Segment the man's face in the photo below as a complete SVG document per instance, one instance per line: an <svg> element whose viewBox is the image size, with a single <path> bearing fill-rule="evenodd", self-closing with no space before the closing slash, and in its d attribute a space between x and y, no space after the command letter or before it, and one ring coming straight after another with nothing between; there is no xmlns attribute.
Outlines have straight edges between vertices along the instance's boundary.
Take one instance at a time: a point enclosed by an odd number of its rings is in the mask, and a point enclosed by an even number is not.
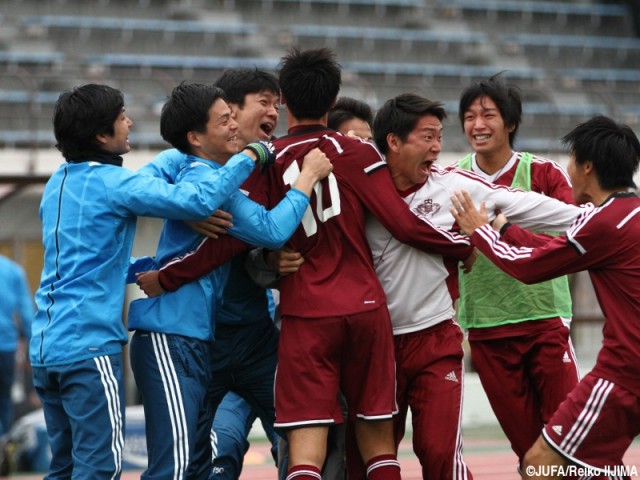
<svg viewBox="0 0 640 480"><path fill-rule="evenodd" d="M372 141L372 131L370 125L362 119L355 117L351 119L344 122L340 125L339 131L345 135L349 134L350 132L365 141L370 142Z"/></svg>
<svg viewBox="0 0 640 480"><path fill-rule="evenodd" d="M440 120L431 114L421 117L416 126L403 141L397 138L393 150L393 155L388 156L389 165L395 186L400 190L405 190L414 186L422 184L428 179L432 165L438 158L442 145L442 136L443 128Z"/></svg>
<svg viewBox="0 0 640 480"><path fill-rule="evenodd" d="M239 150L237 137L238 125L231 115L231 110L225 101L219 98L211 105L209 112L209 119L204 132L190 132L190 140L193 146L194 154L202 158L216 161L219 163L224 163Z"/></svg>
<svg viewBox="0 0 640 480"><path fill-rule="evenodd" d="M572 191L575 203L578 205L589 202L591 200L585 194L586 180L585 165L580 165L576 163L574 155L571 155L567 166L567 170L572 186Z"/></svg>
<svg viewBox="0 0 640 480"><path fill-rule="evenodd" d="M108 135L102 134L98 136L101 143L101 148L106 151L114 154L121 155L130 152L129 136L130 128L133 123L125 113L124 106L114 123L114 131L113 135Z"/></svg>
<svg viewBox="0 0 640 480"><path fill-rule="evenodd" d="M231 104L234 119L238 124L238 130L239 148L243 148L247 144L259 140L269 140L272 136L278 124L280 103L279 97L275 92L268 90L263 90L262 92L246 94L244 98L244 105L241 109L235 104Z"/></svg>
<svg viewBox="0 0 640 480"><path fill-rule="evenodd" d="M489 97L479 97L472 102L468 109L464 114L464 131L469 144L475 153L483 155L493 155L504 149L510 149L509 142L509 133L514 129L509 127L505 126L503 118L494 101Z"/></svg>

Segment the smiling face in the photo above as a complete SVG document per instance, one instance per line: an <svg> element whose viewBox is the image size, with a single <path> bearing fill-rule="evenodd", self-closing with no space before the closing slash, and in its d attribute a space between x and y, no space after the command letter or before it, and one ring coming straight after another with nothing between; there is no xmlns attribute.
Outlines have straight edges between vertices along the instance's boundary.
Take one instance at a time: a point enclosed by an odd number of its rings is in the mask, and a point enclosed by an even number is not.
<svg viewBox="0 0 640 480"><path fill-rule="evenodd" d="M130 129L133 124L132 120L125 114L125 109L124 106L114 123L114 131L113 135L101 134L97 136L101 149L110 153L121 155L129 152L131 149L129 142L129 137Z"/></svg>
<svg viewBox="0 0 640 480"><path fill-rule="evenodd" d="M513 130L513 126L506 126L502 116L494 101L489 97L483 96L475 99L464 114L464 130L468 143L476 154L481 157L496 157L508 159L511 155L511 148L509 142L509 133Z"/></svg>
<svg viewBox="0 0 640 480"><path fill-rule="evenodd" d="M244 105L241 109L237 104L230 104L233 112L233 116L238 125L239 148L243 148L247 144L259 140L269 140L272 136L278 124L280 103L278 95L270 90L263 90L262 92L246 94L244 98Z"/></svg>
<svg viewBox="0 0 640 480"><path fill-rule="evenodd" d="M437 160L442 147L442 137L443 129L441 121L434 115L426 115L420 118L416 126L408 135L404 141L394 134L390 134L388 139L390 151L387 158L396 189L403 190L425 183L428 178L433 164Z"/></svg>
<svg viewBox="0 0 640 480"><path fill-rule="evenodd" d="M191 143L194 155L205 159L212 160L224 164L232 156L237 153L239 149L237 136L238 126L237 122L232 118L231 110L225 101L219 98L211 105L209 112L209 118L204 132L200 132L192 131L188 133L189 142Z"/></svg>

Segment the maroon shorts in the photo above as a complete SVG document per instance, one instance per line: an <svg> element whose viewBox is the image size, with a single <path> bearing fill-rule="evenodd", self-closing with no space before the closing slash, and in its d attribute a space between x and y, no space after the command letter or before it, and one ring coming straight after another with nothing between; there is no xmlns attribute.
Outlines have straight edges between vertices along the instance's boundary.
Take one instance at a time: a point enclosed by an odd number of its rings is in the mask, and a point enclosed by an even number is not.
<svg viewBox="0 0 640 480"><path fill-rule="evenodd" d="M542 429L565 398L578 383L578 369L576 364L570 339L570 331L559 318L551 320L524 322L529 329L528 334L502 338L470 340L472 360L496 417L510 442L513 450L521 460L539 436Z"/></svg>
<svg viewBox="0 0 640 480"><path fill-rule="evenodd" d="M350 417L373 420L390 419L397 410L395 398L395 371L394 348L391 325L387 308L384 306L375 310L348 316L316 319L285 316L282 321L275 386L276 418L275 426L279 428L301 427L307 425L342 423L344 419L337 399L340 388L346 399Z"/></svg>
<svg viewBox="0 0 640 480"><path fill-rule="evenodd" d="M394 339L396 356L397 398L399 413L394 418L394 432L397 446L403 438L409 407L412 414L413 446L422 468L422 478L445 480L473 478L462 457L461 416L464 371L463 364L462 332L459 326L450 319L433 326L416 332L395 335ZM358 448L351 423L347 430L346 453L349 480L366 480L366 470Z"/></svg>
<svg viewBox="0 0 640 480"><path fill-rule="evenodd" d="M619 387L612 382L596 376L590 373L579 383L560 406L543 430L544 439L560 454L571 461L580 465L597 469L622 465L623 456L633 440L640 432L640 399L625 389Z"/></svg>

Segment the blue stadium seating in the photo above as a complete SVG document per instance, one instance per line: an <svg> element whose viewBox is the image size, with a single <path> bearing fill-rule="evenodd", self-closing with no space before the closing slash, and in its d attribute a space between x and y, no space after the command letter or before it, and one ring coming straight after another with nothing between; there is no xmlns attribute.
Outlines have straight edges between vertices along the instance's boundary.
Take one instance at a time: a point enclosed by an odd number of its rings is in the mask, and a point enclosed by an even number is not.
<svg viewBox="0 0 640 480"><path fill-rule="evenodd" d="M109 67L121 67L139 69L151 68L186 69L196 69L219 70L227 68L251 68L255 67L263 69L274 70L280 59L268 59L256 57L252 58L232 57L163 55L159 54L153 55L121 54L103 54L101 55L88 55L83 60L88 64L97 64Z"/></svg>
<svg viewBox="0 0 640 480"><path fill-rule="evenodd" d="M19 132L33 123L33 111L41 112L38 125L44 125L56 92L87 81L110 83L124 91L136 120L136 129L143 142L162 142L156 134L159 108L170 89L180 81L212 81L224 68L255 67L275 71L282 54L292 46L327 46L335 50L344 69L343 92L361 94L374 106L403 91L412 91L436 99L448 99L447 110L453 115L457 108L457 96L467 83L499 73L523 89L525 117L522 137L554 138L577 120L596 113L619 114L640 124L640 115L635 105L640 105L640 39L633 37L629 14L624 3L593 0L219 0L214 9L209 2L172 2L168 0L101 0L102 8L90 8L84 0L45 2L38 0L13 0L0 17L3 26L15 27L16 43L8 35L0 47L0 127ZM27 81L40 93L30 96Z"/></svg>
<svg viewBox="0 0 640 480"><path fill-rule="evenodd" d="M389 28L350 26L322 26L310 24L292 25L290 32L297 37L305 37L359 39L366 41L375 41L393 40L409 42L454 43L481 43L489 41L485 32L460 32L432 31L423 29Z"/></svg>
<svg viewBox="0 0 640 480"><path fill-rule="evenodd" d="M517 0L485 0L481 1L473 0L438 0L441 5L446 7L487 12L514 12L524 14L548 14L569 16L598 17L607 16L621 18L627 15L628 13L625 7L617 3L582 3L555 1Z"/></svg>
<svg viewBox="0 0 640 480"><path fill-rule="evenodd" d="M423 0L244 0L248 2L252 1L255 3L273 3L277 2L284 3L313 4L326 4L349 5L361 5L373 7L374 6L421 6L424 4Z"/></svg>
<svg viewBox="0 0 640 480"><path fill-rule="evenodd" d="M580 47L610 50L636 50L640 51L640 38L631 38L609 37L586 35L555 35L522 33L520 34L504 34L500 36L500 42L505 43L513 43L524 46L530 46L556 48L561 47Z"/></svg>
<svg viewBox="0 0 640 480"><path fill-rule="evenodd" d="M562 77L574 79L584 82L594 82L605 83L609 85L614 86L619 83L630 83L637 84L640 80L640 69L606 69L584 68L572 68L570 69L559 69L557 73Z"/></svg>
<svg viewBox="0 0 640 480"><path fill-rule="evenodd" d="M91 30L100 30L115 31L130 30L169 33L196 33L211 34L221 33L244 34L252 34L256 32L256 25L244 23L203 22L199 21L121 18L90 16L71 16L38 15L26 17L23 21L24 26L40 26L48 28L73 28Z"/></svg>
<svg viewBox="0 0 640 480"><path fill-rule="evenodd" d="M61 52L43 52L21 51L0 51L0 64L26 64L52 66L61 64L64 58L64 54Z"/></svg>

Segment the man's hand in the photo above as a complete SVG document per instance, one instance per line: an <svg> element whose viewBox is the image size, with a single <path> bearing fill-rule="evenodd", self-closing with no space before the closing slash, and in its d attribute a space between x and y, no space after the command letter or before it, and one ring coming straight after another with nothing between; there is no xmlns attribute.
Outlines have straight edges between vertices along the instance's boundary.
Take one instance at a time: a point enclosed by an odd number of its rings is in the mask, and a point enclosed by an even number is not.
<svg viewBox="0 0 640 480"><path fill-rule="evenodd" d="M477 249L474 248L472 254L468 257L462 262L462 270L464 274L470 273L474 264L478 257L478 253Z"/></svg>
<svg viewBox="0 0 640 480"><path fill-rule="evenodd" d="M491 226L497 231L500 232L502 228L508 221L507 217L503 214L499 213L494 220L490 222Z"/></svg>
<svg viewBox="0 0 640 480"><path fill-rule="evenodd" d="M156 297L164 293L165 291L161 285L158 278L159 271L155 270L149 270L151 271L141 272L136 274L136 283L145 294L150 297Z"/></svg>
<svg viewBox="0 0 640 480"><path fill-rule="evenodd" d="M318 148L314 148L307 153L304 158L301 172L295 182L292 186L306 194L307 196L311 196L316 182L325 178L332 172L333 166L327 156Z"/></svg>
<svg viewBox="0 0 640 480"><path fill-rule="evenodd" d="M304 157L302 164L302 170L300 173L300 177L306 177L314 183L327 177L333 170L333 166L330 161L323 151L318 148L309 151Z"/></svg>
<svg viewBox="0 0 640 480"><path fill-rule="evenodd" d="M210 217L205 220L199 221L186 221L185 223L198 233L213 239L218 239L219 235L223 235L227 234L227 229L233 227L232 219L232 215L222 210L218 209Z"/></svg>
<svg viewBox="0 0 640 480"><path fill-rule="evenodd" d="M304 257L299 252L295 252L287 249L281 249L283 250L272 251L267 254L267 262L278 274L282 276L297 272L304 262Z"/></svg>
<svg viewBox="0 0 640 480"><path fill-rule="evenodd" d="M302 166L301 175L308 175L315 181L321 180L327 177L333 170L333 166L328 157L318 148L314 148L305 155Z"/></svg>
<svg viewBox="0 0 640 480"><path fill-rule="evenodd" d="M481 204L479 212L473 202L467 191L458 192L457 190L451 198L452 204L450 211L463 232L470 236L481 226L489 223L488 216L484 202Z"/></svg>

